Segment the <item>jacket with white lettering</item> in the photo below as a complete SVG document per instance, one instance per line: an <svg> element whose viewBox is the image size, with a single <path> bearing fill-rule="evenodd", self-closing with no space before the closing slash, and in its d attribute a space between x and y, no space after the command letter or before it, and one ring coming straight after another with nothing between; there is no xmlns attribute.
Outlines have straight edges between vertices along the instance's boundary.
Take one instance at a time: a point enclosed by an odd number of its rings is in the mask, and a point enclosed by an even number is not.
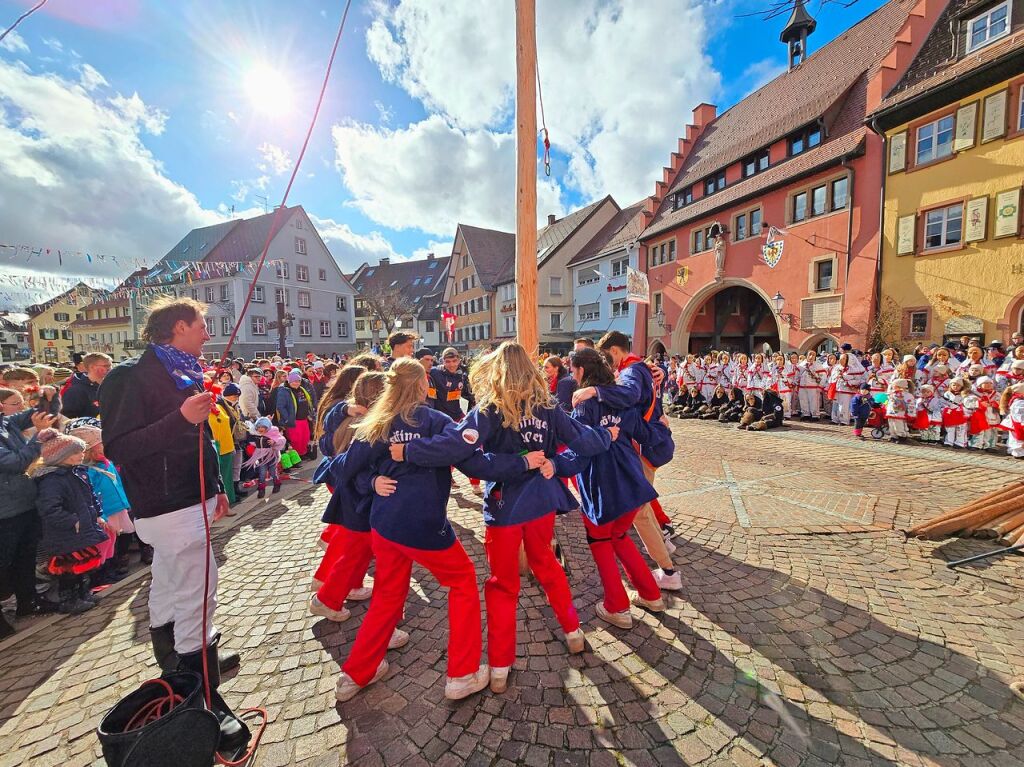
<svg viewBox="0 0 1024 767"><path fill-rule="evenodd" d="M536 408L532 417L521 419L519 431L502 426L502 416L491 408L481 411L478 407L471 410L460 423L447 427L439 437L414 441L405 447L405 461L422 466L446 466L466 459L480 446L488 454L521 456L530 451L542 450L548 458L553 458L562 443L583 456L591 456L607 450L610 444L610 433L604 429L593 429L572 420L561 408ZM579 508L579 504L562 482L555 477L546 480L537 469L503 481L487 481L483 508L485 524L497 526L524 524L552 512L567 512ZM488 476L481 474L469 474L487 480Z"/></svg>
<svg viewBox="0 0 1024 767"><path fill-rule="evenodd" d="M638 357L630 355L624 362L618 373L618 385L597 386L598 399L613 409L620 411L633 407L637 409L638 415L646 421L648 426L646 441L636 440L640 444L642 457L655 467L659 467L668 463L674 454L674 443L670 430L661 422L662 414L662 406L660 394L655 391L653 376L645 363ZM654 403L650 419L643 418Z"/></svg>
<svg viewBox="0 0 1024 767"><path fill-rule="evenodd" d="M647 436L648 425L637 413L635 408L617 410L594 399L582 401L572 414L573 419L592 427L619 427L620 433L608 450L590 458L581 457L569 449L553 458L559 476L576 475L584 513L594 525L604 525L656 498L658 494L644 476L639 456L631 444L632 440L643 441Z"/></svg>
<svg viewBox="0 0 1024 767"><path fill-rule="evenodd" d="M432 404L435 409L446 414L455 421L462 420L463 414L460 400L464 397L472 408L475 403L470 387L467 374L460 370L451 373L443 367L434 367L428 375L430 387L436 391L436 398Z"/></svg>
<svg viewBox="0 0 1024 767"><path fill-rule="evenodd" d="M376 476L383 475L397 480L395 492L389 496L371 495L369 527L386 539L408 547L426 550L444 550L456 542L455 534L447 518L446 510L451 488L450 460L437 468L424 468L408 461L396 462L390 458L389 444L406 443L406 449L431 437L442 434L452 423L450 417L421 405L413 413L414 423L407 423L400 418L394 420L388 440L371 444L360 440L354 441L347 451L322 464L314 476L315 481L332 483L340 504L351 503L351 507L342 509L342 519L355 519L349 515L359 513L353 490L369 492ZM493 481L506 481L527 473L526 462L521 455L485 455L473 448L456 466L465 473Z"/></svg>

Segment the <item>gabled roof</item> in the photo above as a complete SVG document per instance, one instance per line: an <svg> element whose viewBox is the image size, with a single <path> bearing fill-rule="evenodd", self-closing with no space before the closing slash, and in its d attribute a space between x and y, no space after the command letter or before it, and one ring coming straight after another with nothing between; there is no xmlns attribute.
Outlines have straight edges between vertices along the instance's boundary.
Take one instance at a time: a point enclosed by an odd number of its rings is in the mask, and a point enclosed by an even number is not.
<svg viewBox="0 0 1024 767"><path fill-rule="evenodd" d="M278 211L274 211L263 215L231 223L235 224L213 247L208 250L205 258L196 260L208 260L212 262L247 262L257 259L261 254ZM301 210L301 206L292 206L282 211L278 223L278 233L284 229L294 212Z"/></svg>
<svg viewBox="0 0 1024 767"><path fill-rule="evenodd" d="M609 201L614 205L616 204L610 194L605 197L577 210L539 230L537 237L537 249L538 261L541 265L551 258L568 238L592 216L605 202Z"/></svg>
<svg viewBox="0 0 1024 767"><path fill-rule="evenodd" d="M500 277L510 268L514 271L515 255L515 234L506 232L476 227L459 223L458 230L462 235L474 265L482 287L487 291L493 291Z"/></svg>
<svg viewBox="0 0 1024 767"><path fill-rule="evenodd" d="M63 301L73 293L79 291L84 288L92 295L101 296L105 295L104 291L89 286L83 282L79 283L60 294L51 298L44 302L27 307L25 311L31 319L46 311L55 305Z"/></svg>
<svg viewBox="0 0 1024 767"><path fill-rule="evenodd" d="M450 255L438 258L432 258L409 261L392 262L388 259L383 259L376 265L372 266L364 264L352 276L350 281L358 294L368 290L395 288L400 289L413 305L419 310L418 315L426 320L432 318L423 314L423 309L437 309L440 303L440 296L443 292L451 259Z"/></svg>
<svg viewBox="0 0 1024 767"><path fill-rule="evenodd" d="M951 86L968 75L996 64L1003 59L1024 53L1024 25L1018 20L1007 36L972 53L957 57L953 55L954 31L958 20L970 15L982 3L977 0L951 0L938 19L929 36L903 76L883 99L875 114L884 113L941 89ZM979 87L966 82L967 93L973 93ZM1001 74L993 76L992 83L1006 78ZM929 104L920 113L924 114L936 107ZM1020 67L1014 67L1013 74L1021 72ZM951 101L962 97L951 94Z"/></svg>
<svg viewBox="0 0 1024 767"><path fill-rule="evenodd" d="M643 229L643 213L644 201L640 201L620 210L591 240L581 251L568 262L568 266L573 266L605 254L626 248L630 243L638 238Z"/></svg>
<svg viewBox="0 0 1024 767"><path fill-rule="evenodd" d="M202 261L227 235L233 228L242 223L240 220L231 220L209 226L193 229L166 254L160 261Z"/></svg>

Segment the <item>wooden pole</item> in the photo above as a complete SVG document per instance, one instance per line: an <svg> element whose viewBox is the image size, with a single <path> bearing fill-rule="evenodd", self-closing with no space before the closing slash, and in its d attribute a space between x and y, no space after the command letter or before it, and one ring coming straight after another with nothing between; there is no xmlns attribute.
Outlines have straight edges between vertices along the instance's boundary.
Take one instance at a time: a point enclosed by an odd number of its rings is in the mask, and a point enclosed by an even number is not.
<svg viewBox="0 0 1024 767"><path fill-rule="evenodd" d="M516 149L517 153L516 188L516 232L517 340L533 358L537 356L538 348L537 256L536 251L537 216L537 161L535 0L516 0Z"/></svg>

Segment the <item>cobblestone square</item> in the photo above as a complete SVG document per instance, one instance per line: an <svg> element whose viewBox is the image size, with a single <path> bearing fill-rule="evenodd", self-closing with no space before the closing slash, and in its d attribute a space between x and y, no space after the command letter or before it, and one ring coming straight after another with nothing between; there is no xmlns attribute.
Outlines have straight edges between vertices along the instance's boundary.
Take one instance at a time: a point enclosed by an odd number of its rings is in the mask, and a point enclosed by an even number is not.
<svg viewBox="0 0 1024 767"><path fill-rule="evenodd" d="M796 425L771 433L746 433L714 423L673 421L678 457L658 475L657 487L679 533L675 558L685 583L660 616L635 611L631 633L603 625L593 613L601 591L577 514L559 518L558 530L590 647L582 656L566 656L556 624L537 585L524 579L519 624L519 657L505 695L480 694L454 705L443 701L446 625L444 594L429 575L417 569L403 625L413 641L388 655L392 667L386 678L342 706L333 701L335 677L366 608L358 604L350 621L337 625L308 616L306 605L326 490L297 483L266 505L244 504L244 513L214 534L221 570L218 623L229 645L242 651L242 667L223 682L222 691L234 707L265 705L272 717L255 762L262 767L289 765L624 765L1024 765L1024 705L1007 687L1024 669L1020 558L1007 557L953 572L944 562L990 549L994 544L977 540L905 541L901 529L1024 474L1024 462L965 451L853 440L847 428ZM0 766L99 764L95 727L105 710L155 671L147 639L147 574L141 573L103 594L100 606L84 616L42 618L0 646ZM449 513L482 578L486 570L479 500L460 476Z"/></svg>

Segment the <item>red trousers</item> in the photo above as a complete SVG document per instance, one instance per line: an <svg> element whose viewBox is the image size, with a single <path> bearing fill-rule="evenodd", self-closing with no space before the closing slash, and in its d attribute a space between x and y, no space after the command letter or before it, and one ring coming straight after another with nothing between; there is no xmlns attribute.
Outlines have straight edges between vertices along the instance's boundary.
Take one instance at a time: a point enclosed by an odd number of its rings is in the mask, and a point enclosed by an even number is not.
<svg viewBox="0 0 1024 767"><path fill-rule="evenodd" d="M329 543L332 538L337 532L339 525L327 524L323 529L320 536L320 540Z"/></svg>
<svg viewBox="0 0 1024 767"><path fill-rule="evenodd" d="M652 510L658 523L662 527L670 523L670 519L665 513L658 499L655 499L650 502Z"/></svg>
<svg viewBox="0 0 1024 767"><path fill-rule="evenodd" d="M314 577L323 584L316 594L322 603L334 610L340 610L349 591L361 587L363 580L373 556L371 541L371 533L353 531L337 524L337 530L331 540Z"/></svg>
<svg viewBox="0 0 1024 767"><path fill-rule="evenodd" d="M491 573L484 586L488 620L488 656L491 666L504 667L511 666L515 659L518 596L520 588L519 553L521 543L530 567L546 594L548 600L563 630L568 633L579 629L579 621L565 573L554 556L551 545L556 515L552 512L542 517L522 525L500 526L487 526L485 536L485 546Z"/></svg>
<svg viewBox="0 0 1024 767"><path fill-rule="evenodd" d="M583 514L583 519L591 552L599 573L605 595L603 607L610 612L621 612L629 609L630 601L621 580L617 560L621 563L630 581L643 599L652 600L660 598L661 592L643 557L628 534L638 510L634 510L604 525L596 526Z"/></svg>
<svg viewBox="0 0 1024 767"><path fill-rule="evenodd" d="M342 670L359 685L366 685L372 678L386 653L388 643L402 615L409 590L412 564L416 562L431 572L441 585L448 588L448 617L449 629L447 673L449 677L461 677L478 671L482 651L481 616L476 573L472 562L459 541L444 550L424 550L401 545L384 538L375 531L371 531L372 552L376 560L375 582L370 604Z"/></svg>

